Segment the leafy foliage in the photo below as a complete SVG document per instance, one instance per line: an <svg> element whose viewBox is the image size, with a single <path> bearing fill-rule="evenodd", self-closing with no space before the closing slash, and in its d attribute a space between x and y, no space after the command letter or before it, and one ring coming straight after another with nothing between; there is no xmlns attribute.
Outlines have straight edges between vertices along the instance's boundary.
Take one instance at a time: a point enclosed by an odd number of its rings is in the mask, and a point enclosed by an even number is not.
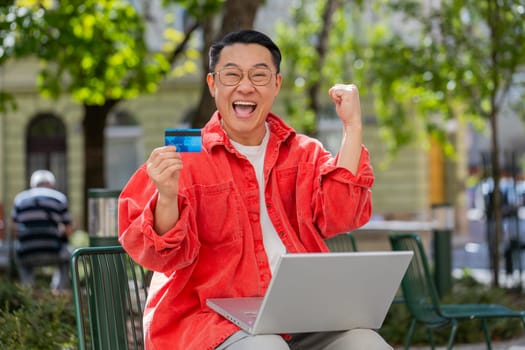
<svg viewBox="0 0 525 350"><path fill-rule="evenodd" d="M324 111L311 109L312 96L308 96L308 90L317 84L321 87L320 91L327 91L330 86L339 81L346 81L355 79L354 70L348 67L360 68L359 51L356 44L359 28L353 20L353 16L357 11L360 1L354 2L341 2L329 20L332 24L328 39L328 51L322 65L317 48L319 44L321 32L324 25L323 12L330 1L325 0L316 2L306 1L294 1L291 10L292 24L282 22L276 23L276 41L279 45L283 54L283 63L284 81L290 89L291 93L283 97L287 110L287 117L291 118L291 123L299 130L306 132L312 132L316 130L318 119Z"/></svg>
<svg viewBox="0 0 525 350"><path fill-rule="evenodd" d="M10 110L16 110L17 106L16 102L13 96L10 94L4 91L0 91L0 113L2 113L6 112Z"/></svg>
<svg viewBox="0 0 525 350"><path fill-rule="evenodd" d="M291 24L281 23L277 25L278 41L284 52L286 74L293 89L287 100L288 111L302 129L311 129L312 117L301 125L298 121L309 115L323 112L304 110L304 94L311 85L319 83L325 88L335 81L353 82L358 85L363 96L372 100L382 133L389 149L394 153L403 146L415 141L425 145L431 135L442 144L446 154L452 157L454 150L447 136L450 121L468 121L478 127L484 126L484 121L500 110L510 86L520 84L515 75L525 60L525 4L514 1L445 0L439 2L439 6L432 6L416 0L376 0L361 4L357 2L344 2L332 18L334 25L331 32L328 58L324 66L319 66L315 48L322 23L321 12L328 0L313 3L305 1L294 2Z"/></svg>
<svg viewBox="0 0 525 350"><path fill-rule="evenodd" d="M1 7L0 18L3 25L2 31L6 38L2 45L4 56L20 57L37 56L43 64L38 79L38 85L43 96L56 97L63 92L70 92L77 101L92 105L103 105L107 99L117 100L136 97L140 93L154 92L159 82L170 67L164 55L157 53L149 53L144 40L144 22L133 6L123 0L90 1L70 0L56 5L52 2L28 1L16 1L17 6Z"/></svg>
<svg viewBox="0 0 525 350"><path fill-rule="evenodd" d="M192 18L202 18L218 13L223 6L226 0L203 0L199 1L191 0L163 0L163 3L166 5L174 3L182 6Z"/></svg>
<svg viewBox="0 0 525 350"><path fill-rule="evenodd" d="M385 31L371 39L369 82L373 82L377 110L383 124L389 126L389 131L400 144L405 144L412 139L407 131L394 125L410 125L414 117L422 121L427 133L446 143L447 121L460 119L467 120L476 125L482 125L481 120L488 119L500 110L519 67L525 59L525 50L521 44L525 38L525 13L523 5L519 5L514 1L460 1L450 0L440 2L440 7L425 7L419 1L393 1L388 4L392 12L403 15L404 30ZM406 33L406 27L414 29ZM452 149L448 147L448 154L452 154Z"/></svg>
<svg viewBox="0 0 525 350"><path fill-rule="evenodd" d="M3 349L9 350L24 349L52 350L57 349L72 349L76 347L76 333L73 303L70 296L53 296L48 290L34 291L22 288L8 280L0 278L0 343Z"/></svg>

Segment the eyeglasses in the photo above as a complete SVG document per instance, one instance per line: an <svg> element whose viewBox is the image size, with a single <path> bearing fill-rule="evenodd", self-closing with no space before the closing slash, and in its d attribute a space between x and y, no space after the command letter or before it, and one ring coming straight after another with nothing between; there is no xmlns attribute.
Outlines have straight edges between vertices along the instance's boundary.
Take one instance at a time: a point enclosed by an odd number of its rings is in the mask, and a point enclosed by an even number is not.
<svg viewBox="0 0 525 350"><path fill-rule="evenodd" d="M244 73L241 69L233 67L227 67L215 72L210 73L218 76L221 83L226 86L235 86L239 84L244 77ZM253 85L258 86L263 86L267 85L270 81L274 73L268 68L262 67L255 67L248 70L247 73L248 78Z"/></svg>

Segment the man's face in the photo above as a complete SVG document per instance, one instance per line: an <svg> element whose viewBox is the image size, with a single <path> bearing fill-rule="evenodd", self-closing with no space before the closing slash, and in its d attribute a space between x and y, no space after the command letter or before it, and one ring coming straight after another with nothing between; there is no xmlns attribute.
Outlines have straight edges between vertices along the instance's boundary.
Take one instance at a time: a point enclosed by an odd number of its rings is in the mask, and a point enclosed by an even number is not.
<svg viewBox="0 0 525 350"><path fill-rule="evenodd" d="M222 125L230 138L235 141L244 145L260 145L265 134L265 120L272 107L275 98L278 94L281 86L282 76L276 73L276 69L269 50L258 44L233 44L223 48L216 66L215 71L220 73L214 75L208 74L207 81L211 95L214 97L217 108L222 118ZM257 81L262 75L256 72L268 72L269 69L271 75L267 84L263 85L256 85L248 78L248 72L251 71L252 80ZM242 78L238 84L230 86L224 84L234 76L238 76L241 72ZM220 78L221 71L223 75Z"/></svg>

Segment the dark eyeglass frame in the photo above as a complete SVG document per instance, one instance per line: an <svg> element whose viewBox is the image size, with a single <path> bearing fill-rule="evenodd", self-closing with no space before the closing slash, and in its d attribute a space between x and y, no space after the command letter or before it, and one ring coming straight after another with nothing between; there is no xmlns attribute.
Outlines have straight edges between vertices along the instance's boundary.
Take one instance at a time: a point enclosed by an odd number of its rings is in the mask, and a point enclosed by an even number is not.
<svg viewBox="0 0 525 350"><path fill-rule="evenodd" d="M269 84L274 74L277 74L267 67L253 67L245 71L241 70L240 68L234 67L225 67L221 69L210 73L214 76L218 76L219 80L223 86L235 86L239 85L244 78L246 73L251 84L255 86L265 86ZM238 81L235 83L225 83L221 77L221 73L223 73L226 71L236 71L240 73ZM270 73L267 80L262 82L254 81L253 76L254 72L262 70L266 71Z"/></svg>

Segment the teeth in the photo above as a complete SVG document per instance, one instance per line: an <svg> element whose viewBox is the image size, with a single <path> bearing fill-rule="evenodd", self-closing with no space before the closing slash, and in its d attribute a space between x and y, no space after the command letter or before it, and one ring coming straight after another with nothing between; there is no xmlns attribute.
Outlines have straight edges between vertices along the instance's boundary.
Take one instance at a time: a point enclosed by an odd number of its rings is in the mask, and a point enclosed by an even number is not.
<svg viewBox="0 0 525 350"><path fill-rule="evenodd" d="M234 105L251 106L255 106L256 104L252 102L248 102L240 101L238 102L234 102Z"/></svg>

